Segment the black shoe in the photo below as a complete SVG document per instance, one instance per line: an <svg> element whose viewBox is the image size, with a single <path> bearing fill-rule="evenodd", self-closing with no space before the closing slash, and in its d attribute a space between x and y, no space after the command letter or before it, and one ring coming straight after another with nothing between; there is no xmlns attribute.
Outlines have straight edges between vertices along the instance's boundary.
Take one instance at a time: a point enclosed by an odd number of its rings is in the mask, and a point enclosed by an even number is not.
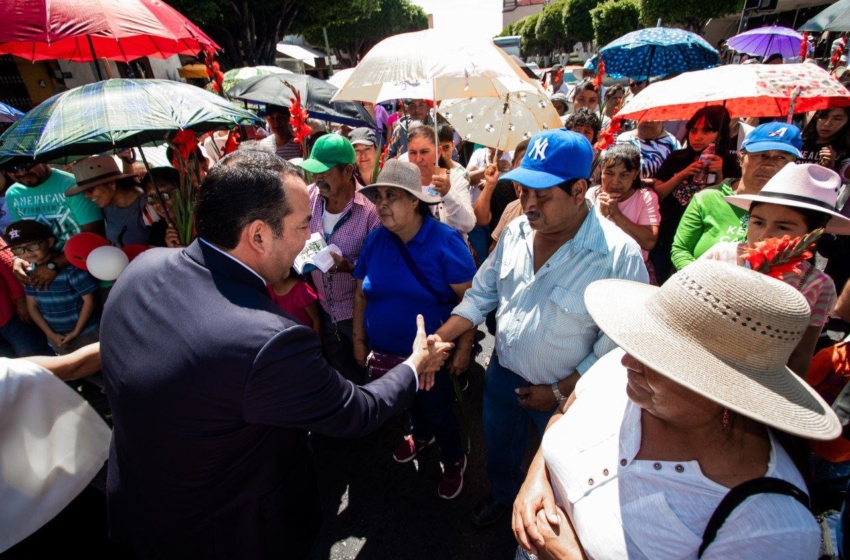
<svg viewBox="0 0 850 560"><path fill-rule="evenodd" d="M495 502L491 494L488 494L484 500L476 507L471 516L471 520L473 524L479 527L485 527L491 525L497 521L510 509L510 505L506 504L502 504Z"/></svg>

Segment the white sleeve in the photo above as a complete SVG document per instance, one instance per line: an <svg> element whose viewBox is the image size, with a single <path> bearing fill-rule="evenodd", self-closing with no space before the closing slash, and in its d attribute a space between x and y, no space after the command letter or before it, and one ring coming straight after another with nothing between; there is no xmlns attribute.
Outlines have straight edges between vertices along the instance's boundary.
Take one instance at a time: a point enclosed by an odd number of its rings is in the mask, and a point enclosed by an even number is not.
<svg viewBox="0 0 850 560"><path fill-rule="evenodd" d="M790 496L771 494L758 494L747 499L735 509L718 532L715 540L708 546L702 560L715 560L733 558L740 560L760 560L768 558L781 558L791 560L814 560L818 558L821 540L821 532L819 526L810 511Z"/></svg>
<svg viewBox="0 0 850 560"><path fill-rule="evenodd" d="M445 223L464 233L470 232L476 226L476 219L472 206L468 176L465 170L454 168L450 174L451 187L448 193L442 198L442 202L445 219Z"/></svg>

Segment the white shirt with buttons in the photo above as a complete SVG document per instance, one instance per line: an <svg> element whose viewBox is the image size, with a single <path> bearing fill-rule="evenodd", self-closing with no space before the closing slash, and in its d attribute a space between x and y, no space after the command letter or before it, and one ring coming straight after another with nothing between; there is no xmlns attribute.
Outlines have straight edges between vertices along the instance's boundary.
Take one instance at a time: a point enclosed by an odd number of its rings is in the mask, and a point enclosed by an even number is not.
<svg viewBox="0 0 850 560"><path fill-rule="evenodd" d="M635 460L641 441L641 409L626 396L627 375L621 362L623 351L617 348L597 361L576 386L576 399L565 416L546 432L542 444L543 453L558 504L569 516L587 556L599 559L635 559L696 558L708 520L729 489L705 477L696 461L679 462ZM802 559L817 558L820 544L820 530L812 514L792 497L773 494L758 494L749 498L733 511L702 558L764 559L769 558ZM765 476L783 479L805 490L805 483L786 452L771 434L771 454Z"/></svg>

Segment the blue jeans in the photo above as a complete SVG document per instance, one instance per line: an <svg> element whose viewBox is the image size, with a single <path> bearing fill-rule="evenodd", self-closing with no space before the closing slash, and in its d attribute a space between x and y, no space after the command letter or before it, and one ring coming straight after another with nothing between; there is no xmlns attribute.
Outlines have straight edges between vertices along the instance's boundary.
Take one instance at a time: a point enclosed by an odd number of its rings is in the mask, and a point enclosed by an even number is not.
<svg viewBox="0 0 850 560"><path fill-rule="evenodd" d="M417 391L410 414L411 430L415 439L421 441L429 441L433 435L440 450L440 460L445 465L451 465L460 461L464 454L458 423L454 410L455 396L453 385L450 375L446 369L442 369L436 374L433 387L428 391Z"/></svg>
<svg viewBox="0 0 850 560"><path fill-rule="evenodd" d="M512 504L525 478L525 474L521 468L526 449L529 430L529 419L533 421L542 435L555 409L544 412L523 408L519 404L515 389L532 384L510 370L501 366L494 351L485 375L483 407L483 424L487 445L487 472L491 485L491 493L494 500L501 504Z"/></svg>
<svg viewBox="0 0 850 560"><path fill-rule="evenodd" d="M23 322L14 314L6 324L0 328L0 336L5 343L0 350L0 356L12 358L18 358L39 355L55 356L55 352L49 347L46 336L35 324Z"/></svg>

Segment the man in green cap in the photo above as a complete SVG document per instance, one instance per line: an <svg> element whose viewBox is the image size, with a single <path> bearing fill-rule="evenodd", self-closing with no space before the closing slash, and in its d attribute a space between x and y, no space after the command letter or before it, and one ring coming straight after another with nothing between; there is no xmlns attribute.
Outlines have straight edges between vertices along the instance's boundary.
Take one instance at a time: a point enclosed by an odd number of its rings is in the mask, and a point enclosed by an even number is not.
<svg viewBox="0 0 850 560"><path fill-rule="evenodd" d="M326 273L316 269L310 273L319 296L323 346L328 362L347 379L359 384L365 381L365 371L354 360L352 322L355 281L351 274L367 235L381 223L374 205L358 191L361 186L354 179L356 156L355 151L348 139L336 134L329 134L319 138L313 147L309 158L300 163L300 167L313 174L314 183L309 186L311 209L310 233L321 233L328 245L334 244L341 249L342 255L333 255L337 265Z"/></svg>

